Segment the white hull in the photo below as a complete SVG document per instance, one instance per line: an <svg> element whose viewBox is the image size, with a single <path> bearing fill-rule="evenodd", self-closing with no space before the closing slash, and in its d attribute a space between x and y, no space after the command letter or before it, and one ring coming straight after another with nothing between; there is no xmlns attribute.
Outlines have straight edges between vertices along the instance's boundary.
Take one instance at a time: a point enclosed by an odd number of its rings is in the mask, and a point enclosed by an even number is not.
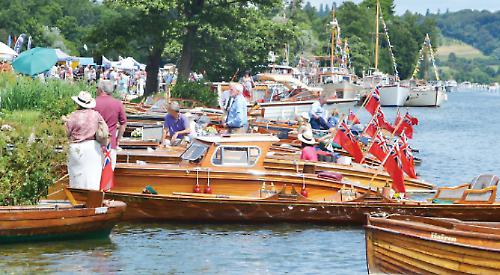
<svg viewBox="0 0 500 275"><path fill-rule="evenodd" d="M303 112L309 112L311 106L316 100L312 101L292 102L278 102L260 103L260 107L265 108L264 118L268 120L293 120L297 116ZM348 114L348 110L354 108L358 100L334 99L336 100L328 100L327 104L324 106L328 117L334 108L337 108L341 114Z"/></svg>
<svg viewBox="0 0 500 275"><path fill-rule="evenodd" d="M447 95L441 88L439 91L431 90L415 91L411 91L409 98L406 102L405 106L412 107L424 107L439 106L447 100Z"/></svg>
<svg viewBox="0 0 500 275"><path fill-rule="evenodd" d="M406 87L396 86L388 86L384 87L380 87L379 90L380 94L381 106L385 106L398 107L404 106L410 92L410 88Z"/></svg>
<svg viewBox="0 0 500 275"><path fill-rule="evenodd" d="M360 94L362 93L363 88L361 85L355 84L346 81L342 81L344 82L323 84L322 83L321 88L323 88L323 94L328 95L335 93L339 97L337 98L350 99L356 99L360 98Z"/></svg>

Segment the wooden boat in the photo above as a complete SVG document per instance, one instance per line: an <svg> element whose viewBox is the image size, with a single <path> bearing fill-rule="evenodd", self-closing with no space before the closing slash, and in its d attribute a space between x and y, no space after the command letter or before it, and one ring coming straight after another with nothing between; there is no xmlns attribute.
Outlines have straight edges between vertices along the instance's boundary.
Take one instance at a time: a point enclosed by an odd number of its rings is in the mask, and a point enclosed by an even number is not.
<svg viewBox="0 0 500 275"><path fill-rule="evenodd" d="M4 206L0 207L0 244L47 240L74 239L98 237L107 237L111 230L124 214L126 207L126 203L119 201L105 201L103 204L103 193L101 192L87 190L89 195L85 200L86 204L75 204L77 205L64 204L8 207Z"/></svg>
<svg viewBox="0 0 500 275"><path fill-rule="evenodd" d="M474 222L466 222L454 219L446 219L423 217L393 215L385 218L369 216L366 228L366 255L369 274L500 274L500 223Z"/></svg>
<svg viewBox="0 0 500 275"><path fill-rule="evenodd" d="M264 169L264 160L270 146L277 138L272 136L258 135L234 135L226 136L200 137L181 155L182 161L178 164L117 164L115 169L116 187L106 193L106 198L127 202L128 207L123 219L130 220L146 220L221 221L342 223L364 223L366 213L409 214L459 218L469 220L500 221L500 203L490 202L489 198L466 198L463 202L451 204L436 204L431 202L406 200L400 201L389 198L374 190L361 185L336 178L337 174L323 173L316 174L314 165L305 165L303 171L281 171ZM88 191L76 188L68 188L78 200L86 200ZM489 191L490 197L495 195Z"/></svg>
<svg viewBox="0 0 500 275"><path fill-rule="evenodd" d="M364 186L370 185L375 188L383 188L387 183L391 186L392 180L386 172L379 172L375 178L374 176L378 169L355 164L349 165L338 164L330 162L308 162L299 159L299 154L279 152L273 150L267 154L264 160L264 168L268 170L272 170L284 172L298 173L303 171L305 165L315 164L316 170L336 172L342 174L346 181L359 183ZM144 162L148 164L177 164L181 162L181 156L185 149L181 147L173 147L175 148L159 149L152 152L145 150L123 150L117 152L117 162L122 163L131 163ZM406 176L405 181L408 193L427 192L433 192L437 187L433 184L424 180L413 179Z"/></svg>

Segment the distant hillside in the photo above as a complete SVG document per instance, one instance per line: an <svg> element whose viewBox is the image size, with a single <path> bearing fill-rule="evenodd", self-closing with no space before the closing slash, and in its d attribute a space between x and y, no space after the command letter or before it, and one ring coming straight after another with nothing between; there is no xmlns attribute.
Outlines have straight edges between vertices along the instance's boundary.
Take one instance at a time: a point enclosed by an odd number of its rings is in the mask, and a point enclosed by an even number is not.
<svg viewBox="0 0 500 275"><path fill-rule="evenodd" d="M455 53L456 57L463 58L470 60L477 58L488 58L482 52L473 46L453 38L445 37L441 37L441 42L438 48L436 55L440 60L447 61L450 53Z"/></svg>
<svg viewBox="0 0 500 275"><path fill-rule="evenodd" d="M457 12L450 12L436 15L432 14L428 16L435 16L438 22L438 26L445 37L450 37L464 42L475 47L476 48L486 55L494 55L500 57L500 11L495 12L471 10L462 10Z"/></svg>

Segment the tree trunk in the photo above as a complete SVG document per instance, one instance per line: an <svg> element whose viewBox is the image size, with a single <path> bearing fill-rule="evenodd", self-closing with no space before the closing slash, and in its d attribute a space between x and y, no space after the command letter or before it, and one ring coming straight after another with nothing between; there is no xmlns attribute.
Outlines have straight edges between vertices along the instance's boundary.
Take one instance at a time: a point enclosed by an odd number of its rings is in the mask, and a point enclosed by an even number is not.
<svg viewBox="0 0 500 275"><path fill-rule="evenodd" d="M144 97L155 94L158 90L158 77L159 67L162 55L164 49L165 43L162 45L158 45L158 47L154 47L151 54L148 57L146 69L147 74L145 91L144 92Z"/></svg>
<svg viewBox="0 0 500 275"><path fill-rule="evenodd" d="M187 32L186 39L183 44L182 53L179 66L177 83L182 83L189 79L189 76L193 62L194 58L193 54L192 43L197 31L197 26L187 26Z"/></svg>

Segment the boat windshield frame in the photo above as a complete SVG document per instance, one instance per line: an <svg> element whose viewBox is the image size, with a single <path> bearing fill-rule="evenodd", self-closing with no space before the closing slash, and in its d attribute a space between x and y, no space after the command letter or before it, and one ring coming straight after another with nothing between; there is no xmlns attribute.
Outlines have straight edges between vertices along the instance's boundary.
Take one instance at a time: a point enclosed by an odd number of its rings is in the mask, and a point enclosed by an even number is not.
<svg viewBox="0 0 500 275"><path fill-rule="evenodd" d="M216 147L210 161L213 166L226 167L254 167L258 162L262 155L262 149L257 146L245 146L225 145L221 145ZM241 149L245 149L240 151L247 153L246 158L246 162L242 162L230 163L232 162L224 163L224 148ZM251 156L251 149L257 149L259 153L255 156ZM214 161L219 156L221 163ZM254 161L250 160L254 157ZM221 150L220 154L217 153Z"/></svg>
<svg viewBox="0 0 500 275"><path fill-rule="evenodd" d="M185 150L181 156L181 159L193 162L196 162L202 159L202 158L207 152L210 147L211 146L202 143L196 142L194 142Z"/></svg>

